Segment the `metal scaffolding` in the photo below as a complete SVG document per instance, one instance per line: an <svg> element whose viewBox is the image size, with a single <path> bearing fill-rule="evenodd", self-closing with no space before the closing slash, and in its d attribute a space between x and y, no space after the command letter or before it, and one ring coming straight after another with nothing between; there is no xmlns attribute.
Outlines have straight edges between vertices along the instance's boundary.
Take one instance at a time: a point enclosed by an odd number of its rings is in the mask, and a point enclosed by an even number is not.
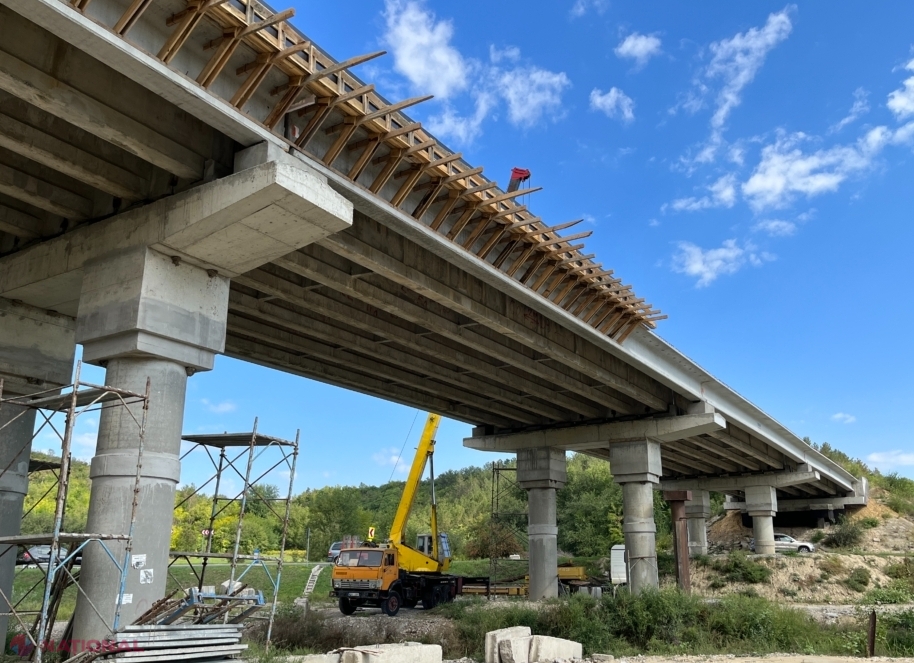
<svg viewBox="0 0 914 663"><path fill-rule="evenodd" d="M170 578L177 589L166 599L141 618L138 623L163 624L187 623L192 624L237 624L268 606L266 646L269 647L277 604L288 533L293 486L299 449L299 430L294 442L257 433L258 422L255 418L253 432L198 435L184 435L181 439L191 445L181 456L182 463L192 454L208 458L216 473L176 504L176 509L182 507L212 484L213 488L208 525L202 529L203 540L200 551L173 551L169 571ZM280 547L277 555L265 555L257 551L242 553L242 535L245 518L256 503L264 505L266 513L277 519L281 525ZM213 540L219 520L237 503L238 510L231 552L213 552ZM258 484L276 470L289 473L288 488L285 497L266 495ZM221 591L215 584L207 585L207 570L212 561L229 562L230 576ZM251 588L244 582L254 568L262 569L267 578L272 595L267 603L263 590ZM192 572L197 584L193 588L183 588L174 573L175 564L186 564ZM242 489L230 497L220 493L235 477L242 480ZM173 597L185 589L186 596Z"/></svg>
<svg viewBox="0 0 914 663"><path fill-rule="evenodd" d="M73 384L23 396L3 397L3 380L0 380L0 407L13 407L20 411L0 428L6 428L30 411L35 411L40 418L30 438L23 440L21 449L24 453L40 435L51 434L60 440L61 458L57 473L54 519L51 532L0 537L1 556L12 554L21 546L50 545L49 560L43 568L44 575L19 597L7 596L0 589L0 606L9 608L0 615L13 618L18 625L30 660L40 663L47 649L57 649L49 641L64 591L73 585L113 634L120 626L120 607L123 600L136 519L150 388L148 379L145 394L80 381L82 365L78 362ZM69 533L64 529L74 432L79 416L114 407L124 407L134 421L139 442L131 516L127 532L113 533ZM113 622L109 623L80 587L74 565L89 545L100 545L119 575L119 593ZM125 542L124 554L118 558L108 542ZM30 600L41 591L40 610L26 609ZM12 471L15 454L10 464L0 469L0 481L3 474ZM30 469L51 469L40 464L30 464ZM63 431L54 419L63 414ZM33 616L32 624L26 623Z"/></svg>
<svg viewBox="0 0 914 663"><path fill-rule="evenodd" d="M520 568L528 562L503 558L501 552L512 544L521 550L527 548L527 528L528 516L526 511L506 511L506 503L511 493L516 491L525 496L526 494L516 481L517 466L503 465L500 460L492 464L490 536L489 548L490 556L489 590L488 597L500 594L517 594L521 591L512 591L513 586L519 581L523 580L526 574L526 568ZM507 582L510 586L504 587Z"/></svg>

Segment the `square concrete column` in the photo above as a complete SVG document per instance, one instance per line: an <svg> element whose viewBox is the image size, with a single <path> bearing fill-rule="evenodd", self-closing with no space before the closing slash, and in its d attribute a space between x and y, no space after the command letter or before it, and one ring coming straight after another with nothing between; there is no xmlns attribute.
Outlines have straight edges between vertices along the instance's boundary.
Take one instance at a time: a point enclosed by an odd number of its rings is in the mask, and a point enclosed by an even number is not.
<svg viewBox="0 0 914 663"><path fill-rule="evenodd" d="M685 513L688 524L689 553L691 557L708 554L707 521L710 516L710 496L708 491L700 490L692 490L692 499L685 502Z"/></svg>
<svg viewBox="0 0 914 663"><path fill-rule="evenodd" d="M77 325L77 340L84 345L83 359L106 367L106 385L143 393L149 379L151 390L142 461L142 473L132 555L145 555L145 574L130 568L124 593L131 595L131 601L121 606L120 624L129 624L165 594L175 488L180 476L179 456L187 377L195 371L212 369L215 354L224 349L229 279L146 248L139 248L89 263L85 268ZM103 534L126 534L129 530L140 439L137 424L126 407L110 407L101 412L96 453L89 470L92 481L87 530ZM119 589L119 573L99 544L90 544L85 551L79 583L86 596L79 595L74 620L74 639L84 641L106 637L114 617ZM119 563L123 558L125 544L110 542L108 546ZM89 601L99 609L101 617L96 614Z"/></svg>
<svg viewBox="0 0 914 663"><path fill-rule="evenodd" d="M530 578L529 598L534 601L558 596L556 491L567 482L565 450L546 448L522 449L517 452L517 481L528 493L529 574Z"/></svg>
<svg viewBox="0 0 914 663"><path fill-rule="evenodd" d="M3 398L25 395L62 386L71 382L75 348L75 321L70 318L0 298L0 376L4 381ZM14 536L20 534L24 500L28 487L28 468L37 411L7 403L0 406L0 536ZM15 546L0 546L0 588L5 596L10 597L13 585L17 550ZM8 617L0 617L0 635L7 635ZM9 604L0 596L0 612L8 612Z"/></svg>
<svg viewBox="0 0 914 663"><path fill-rule="evenodd" d="M755 554L775 554L775 549L773 522L773 518L777 511L777 504L776 489L771 486L746 486L745 491L746 511L753 519L753 530L755 542Z"/></svg>
<svg viewBox="0 0 914 663"><path fill-rule="evenodd" d="M610 444L610 467L614 481L623 487L623 530L629 567L629 585L632 593L636 594L648 589L657 589L659 585L656 550L656 528L653 509L653 486L659 482L662 471L659 443L649 440Z"/></svg>

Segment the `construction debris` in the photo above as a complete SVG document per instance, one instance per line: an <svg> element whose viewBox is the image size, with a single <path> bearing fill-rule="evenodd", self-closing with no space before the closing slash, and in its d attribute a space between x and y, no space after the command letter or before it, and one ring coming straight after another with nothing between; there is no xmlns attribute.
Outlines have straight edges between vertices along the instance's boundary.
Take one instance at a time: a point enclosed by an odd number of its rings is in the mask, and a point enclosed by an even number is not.
<svg viewBox="0 0 914 663"><path fill-rule="evenodd" d="M404 643L372 645L341 649L325 654L311 655L287 658L287 663L442 663L442 649L440 645L430 645L411 642Z"/></svg>

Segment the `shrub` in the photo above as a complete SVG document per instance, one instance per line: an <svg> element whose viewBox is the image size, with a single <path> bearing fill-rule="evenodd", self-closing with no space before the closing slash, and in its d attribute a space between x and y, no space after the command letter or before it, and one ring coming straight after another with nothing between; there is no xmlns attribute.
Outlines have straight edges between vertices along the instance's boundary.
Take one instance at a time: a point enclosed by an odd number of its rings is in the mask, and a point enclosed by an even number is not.
<svg viewBox="0 0 914 663"><path fill-rule="evenodd" d="M844 581L844 584L849 588L858 592L864 592L870 581L871 577L870 571L867 568L859 567L854 569Z"/></svg>
<svg viewBox="0 0 914 663"><path fill-rule="evenodd" d="M697 566L704 568L711 566L711 557L706 554L698 554L693 558Z"/></svg>
<svg viewBox="0 0 914 663"><path fill-rule="evenodd" d="M841 517L836 526L828 536L823 541L826 545L839 548L848 548L852 547L860 542L863 536L863 528L857 521L853 521L845 517Z"/></svg>
<svg viewBox="0 0 914 663"><path fill-rule="evenodd" d="M733 551L723 560L715 560L711 566L729 582L763 583L768 581L772 572L769 568L752 560L742 551Z"/></svg>
<svg viewBox="0 0 914 663"><path fill-rule="evenodd" d="M815 544L819 543L826 537L826 533L822 530L817 530L811 535L810 541Z"/></svg>
<svg viewBox="0 0 914 663"><path fill-rule="evenodd" d="M843 560L839 557L831 555L819 561L819 567L822 572L828 575L835 576L843 574L846 570Z"/></svg>
<svg viewBox="0 0 914 663"><path fill-rule="evenodd" d="M914 657L914 610L908 610L900 613L882 615L881 620L885 630L885 641L887 652L890 656L903 657Z"/></svg>
<svg viewBox="0 0 914 663"><path fill-rule="evenodd" d="M884 569L884 573L891 578L901 580L907 580L914 588L914 558L908 557L899 562L889 565Z"/></svg>
<svg viewBox="0 0 914 663"><path fill-rule="evenodd" d="M878 518L872 517L865 517L858 521L862 528L867 529L871 529L879 526L880 522Z"/></svg>
<svg viewBox="0 0 914 663"><path fill-rule="evenodd" d="M886 587L877 587L869 590L862 601L867 604L902 604L914 601L914 592L910 586L904 581L896 580Z"/></svg>

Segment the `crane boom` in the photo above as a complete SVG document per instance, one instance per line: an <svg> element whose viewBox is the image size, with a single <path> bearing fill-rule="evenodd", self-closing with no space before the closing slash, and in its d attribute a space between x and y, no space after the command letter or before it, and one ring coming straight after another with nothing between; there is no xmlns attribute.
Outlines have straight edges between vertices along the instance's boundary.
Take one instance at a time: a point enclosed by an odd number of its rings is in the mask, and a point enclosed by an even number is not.
<svg viewBox="0 0 914 663"><path fill-rule="evenodd" d="M426 464L433 454L435 442L434 438L441 419L440 415L429 413L419 443L394 520L391 526L389 539L394 544L405 544L405 530L424 472ZM433 498L433 511L432 526L436 530L432 532L436 544L438 535Z"/></svg>

